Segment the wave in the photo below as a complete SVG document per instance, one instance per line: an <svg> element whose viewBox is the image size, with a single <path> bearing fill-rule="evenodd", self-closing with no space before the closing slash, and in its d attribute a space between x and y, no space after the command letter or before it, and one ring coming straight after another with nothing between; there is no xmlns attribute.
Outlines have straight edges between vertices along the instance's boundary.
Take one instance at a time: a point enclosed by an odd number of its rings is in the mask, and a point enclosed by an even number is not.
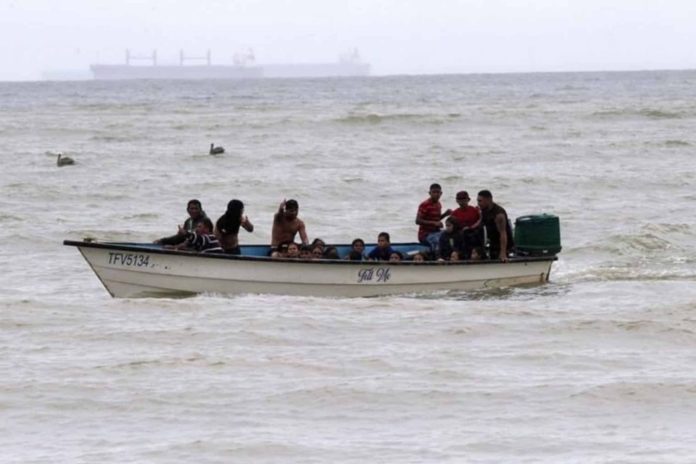
<svg viewBox="0 0 696 464"><path fill-rule="evenodd" d="M651 119L678 119L682 118L682 114L678 113L665 111L661 110L651 109L644 109L638 112L639 115L647 117Z"/></svg>
<svg viewBox="0 0 696 464"><path fill-rule="evenodd" d="M692 146L689 142L681 140L668 140L664 142L664 145L668 147L679 147Z"/></svg>
<svg viewBox="0 0 696 464"><path fill-rule="evenodd" d="M596 111L592 113L592 116L604 119L610 118L631 117L641 117L643 118L660 120L665 119L681 119L688 115L681 112L677 112L648 108L638 110L634 109L617 109Z"/></svg>
<svg viewBox="0 0 696 464"><path fill-rule="evenodd" d="M410 121L434 124L439 124L443 123L445 119L455 119L462 116L458 113L450 113L445 115L437 114L403 113L385 114L368 113L370 114L352 114L332 120L338 123L346 124L365 125L363 124L373 125L390 122L408 122Z"/></svg>

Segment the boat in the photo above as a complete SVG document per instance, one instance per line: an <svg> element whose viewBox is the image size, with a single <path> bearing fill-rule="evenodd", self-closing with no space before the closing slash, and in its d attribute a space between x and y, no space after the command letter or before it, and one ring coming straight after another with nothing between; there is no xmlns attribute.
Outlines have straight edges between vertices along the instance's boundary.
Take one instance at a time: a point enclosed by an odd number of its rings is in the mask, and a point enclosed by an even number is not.
<svg viewBox="0 0 696 464"><path fill-rule="evenodd" d="M463 291L524 284L542 284L548 281L552 265L561 249L559 220L556 215L540 214L516 218L514 232L515 252L506 263L496 260L439 261L416 262L408 259L397 262L371 261L354 261L343 259L295 259L270 257L270 245L242 245L240 255L173 250L154 243L97 242L90 239L79 241L65 240L62 244L77 248L110 294L118 298L189 296L202 293L223 294L270 294L329 297L363 297L444 291ZM390 245L403 256L410 257L430 249L419 243L401 243ZM344 258L350 253L351 245L335 245L339 258ZM368 243L366 250L376 246Z"/></svg>
<svg viewBox="0 0 696 464"><path fill-rule="evenodd" d="M96 242L91 240L77 241L65 240L63 245L76 247L112 297L121 298L190 296L197 294L271 294L328 297L370 297L398 294L425 293L453 290L462 291L523 284L544 283L548 281L552 264L557 258L555 254L512 257L507 263L491 260L451 262L417 262L406 260L399 262L332 260L325 259L317 260L281 259L268 257L270 246L254 245L241 246L241 256L210 253L202 253L167 249L151 243ZM417 243L391 244L398 251L407 256L425 249ZM349 253L350 245L337 245L340 257Z"/></svg>

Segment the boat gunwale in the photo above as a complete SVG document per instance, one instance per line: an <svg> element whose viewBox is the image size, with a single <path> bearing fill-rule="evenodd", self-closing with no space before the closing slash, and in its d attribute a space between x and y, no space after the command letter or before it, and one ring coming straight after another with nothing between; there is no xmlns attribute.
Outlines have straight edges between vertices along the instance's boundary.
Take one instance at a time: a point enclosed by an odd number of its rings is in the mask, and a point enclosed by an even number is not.
<svg viewBox="0 0 696 464"><path fill-rule="evenodd" d="M343 265L364 266L371 263L383 265L410 266L459 266L505 264L498 260L486 260L446 261L431 261L415 262L411 260L398 261L394 262L388 261L359 261L340 259L317 259L273 258L269 256L245 256L220 253L209 253L157 248L147 248L145 243L141 244L130 244L119 242L95 242L68 240L64 240L62 245L67 246L139 252L144 252L156 254L171 255L182 257L196 257L210 259L218 259L238 261L246 261L270 263L284 263L326 265ZM518 263L548 261L558 261L558 256L554 254L546 256L517 256L509 258L508 263ZM244 245L249 246L264 247L268 245Z"/></svg>

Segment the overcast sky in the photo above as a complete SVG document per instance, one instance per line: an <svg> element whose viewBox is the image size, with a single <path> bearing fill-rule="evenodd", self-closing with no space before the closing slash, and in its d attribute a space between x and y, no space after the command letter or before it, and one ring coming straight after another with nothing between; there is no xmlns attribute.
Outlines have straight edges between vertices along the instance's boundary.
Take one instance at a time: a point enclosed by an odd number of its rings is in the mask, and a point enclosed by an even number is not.
<svg viewBox="0 0 696 464"><path fill-rule="evenodd" d="M234 53L252 48L258 63L335 61L339 54L357 46L364 61L371 63L373 74L390 74L604 70L672 69L696 68L696 0L292 0L0 0L0 80L37 80L47 70L88 70L89 63L123 63L126 48L145 55L157 48L160 63L176 63L180 47L189 55L203 55L210 47L214 64L231 64Z"/></svg>

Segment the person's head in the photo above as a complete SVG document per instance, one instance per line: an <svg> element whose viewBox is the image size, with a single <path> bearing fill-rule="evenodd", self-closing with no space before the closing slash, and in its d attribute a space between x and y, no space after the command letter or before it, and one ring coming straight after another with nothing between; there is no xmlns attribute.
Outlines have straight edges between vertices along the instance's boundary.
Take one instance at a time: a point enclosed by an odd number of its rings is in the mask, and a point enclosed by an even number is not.
<svg viewBox="0 0 696 464"><path fill-rule="evenodd" d="M389 262L398 262L402 260L402 257L400 253L395 251L396 252L392 252L389 257Z"/></svg>
<svg viewBox="0 0 696 464"><path fill-rule="evenodd" d="M312 249L310 246L306 245L302 245L300 248L300 258L305 259L311 259L312 257Z"/></svg>
<svg viewBox="0 0 696 464"><path fill-rule="evenodd" d="M195 231L200 235L204 235L211 234L213 230L213 226L212 221L208 218L206 217L197 223Z"/></svg>
<svg viewBox="0 0 696 464"><path fill-rule="evenodd" d="M447 233L454 233L455 231L459 229L459 225L455 219L449 216L445 222L445 229Z"/></svg>
<svg viewBox="0 0 696 464"><path fill-rule="evenodd" d="M294 199L286 200L285 207L285 218L288 220L292 220L296 218L298 214L299 208L298 202Z"/></svg>
<svg viewBox="0 0 696 464"><path fill-rule="evenodd" d="M326 245L325 246L325 242L321 239L319 238L315 238L312 242L311 246L313 247L311 248L318 247L324 249Z"/></svg>
<svg viewBox="0 0 696 464"><path fill-rule="evenodd" d="M352 250L348 255L348 259L352 261L362 261L363 259L363 255L361 252L354 250Z"/></svg>
<svg viewBox="0 0 696 464"><path fill-rule="evenodd" d="M287 257L291 258L295 258L299 257L300 253L300 251L299 247L297 243L292 242L287 245Z"/></svg>
<svg viewBox="0 0 696 464"><path fill-rule="evenodd" d="M311 253L313 259L319 259L323 257L323 251L324 253L323 247L317 246L315 247L313 247Z"/></svg>
<svg viewBox="0 0 696 464"><path fill-rule="evenodd" d="M467 191L458 191L456 195L456 200L457 204L461 207L465 207L469 205L470 197Z"/></svg>
<svg viewBox="0 0 696 464"><path fill-rule="evenodd" d="M493 202L493 198L491 192L488 190L482 190L478 193L477 200L478 206L483 210L489 209Z"/></svg>
<svg viewBox="0 0 696 464"><path fill-rule="evenodd" d="M340 257L338 251L335 246L331 246L325 249L323 257L326 259L340 259Z"/></svg>
<svg viewBox="0 0 696 464"><path fill-rule="evenodd" d="M234 219L240 218L240 221L244 210L244 205L242 201L235 199L228 201L226 212L225 214Z"/></svg>
<svg viewBox="0 0 696 464"><path fill-rule="evenodd" d="M413 261L416 262L424 262L425 260L425 256L423 253L419 252L413 256Z"/></svg>
<svg viewBox="0 0 696 464"><path fill-rule="evenodd" d="M286 257L288 252L288 247L291 242L284 242L279 244L277 250L279 254L280 257Z"/></svg>
<svg viewBox="0 0 696 464"><path fill-rule="evenodd" d="M217 229L224 235L230 234L234 235L238 233L241 223L244 209L244 205L240 200L234 199L228 202L226 212L220 217L216 223Z"/></svg>
<svg viewBox="0 0 696 464"><path fill-rule="evenodd" d="M460 256L458 251L452 251L451 255L450 256L450 261L458 261L460 260Z"/></svg>
<svg viewBox="0 0 696 464"><path fill-rule="evenodd" d="M190 217L194 219L199 218L202 214L202 206L200 201L196 199L191 199L187 204L187 211Z"/></svg>
<svg viewBox="0 0 696 464"><path fill-rule="evenodd" d="M352 241L351 245L351 249L356 252L363 253L365 248L365 244L363 240L359 238L357 238Z"/></svg>
<svg viewBox="0 0 696 464"><path fill-rule="evenodd" d="M483 250L479 247L477 247L472 249L470 260L478 260L482 259L483 255Z"/></svg>
<svg viewBox="0 0 696 464"><path fill-rule="evenodd" d="M442 190L441 186L437 183L433 183L432 185L431 183L429 190L430 200L433 202L438 202L442 194Z"/></svg>
<svg viewBox="0 0 696 464"><path fill-rule="evenodd" d="M378 246L381 248L386 248L390 246L390 237L389 233L385 232L381 232L378 236Z"/></svg>

